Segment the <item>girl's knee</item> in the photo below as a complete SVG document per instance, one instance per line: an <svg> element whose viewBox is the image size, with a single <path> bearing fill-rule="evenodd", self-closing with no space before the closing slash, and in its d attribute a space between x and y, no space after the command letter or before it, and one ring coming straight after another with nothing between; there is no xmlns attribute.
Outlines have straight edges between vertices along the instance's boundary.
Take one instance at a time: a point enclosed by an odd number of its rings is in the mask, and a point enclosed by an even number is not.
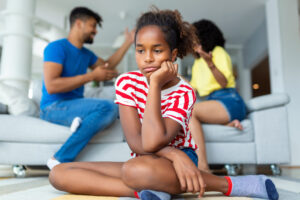
<svg viewBox="0 0 300 200"><path fill-rule="evenodd" d="M49 180L53 187L54 187L59 190L64 190L66 183L65 184L65 179L63 178L63 174L65 174L66 169L67 171L67 166L64 165L64 164L61 164L57 165L50 171L49 176Z"/></svg>
<svg viewBox="0 0 300 200"><path fill-rule="evenodd" d="M122 171L122 180L129 186L133 188L140 188L144 186L145 184L149 183L150 180L148 180L151 175L154 171L153 167L149 164L147 164L144 162L135 161L135 159L132 159L123 164Z"/></svg>

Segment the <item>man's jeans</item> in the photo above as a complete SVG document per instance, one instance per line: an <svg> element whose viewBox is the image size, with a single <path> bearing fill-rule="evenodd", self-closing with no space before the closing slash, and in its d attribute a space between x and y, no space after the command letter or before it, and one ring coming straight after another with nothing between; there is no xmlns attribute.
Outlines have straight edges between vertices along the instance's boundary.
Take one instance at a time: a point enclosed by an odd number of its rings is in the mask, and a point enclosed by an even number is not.
<svg viewBox="0 0 300 200"><path fill-rule="evenodd" d="M72 122L75 117L80 117L82 121L79 127L68 139L54 156L58 161L63 162L69 162L73 161L80 152L87 144L94 135L98 132L104 129L108 126L117 118L118 114L118 107L113 101L100 99L78 98L80 99L65 100L56 102L48 106L41 110L40 117L45 120L54 123L66 126L70 126Z"/></svg>

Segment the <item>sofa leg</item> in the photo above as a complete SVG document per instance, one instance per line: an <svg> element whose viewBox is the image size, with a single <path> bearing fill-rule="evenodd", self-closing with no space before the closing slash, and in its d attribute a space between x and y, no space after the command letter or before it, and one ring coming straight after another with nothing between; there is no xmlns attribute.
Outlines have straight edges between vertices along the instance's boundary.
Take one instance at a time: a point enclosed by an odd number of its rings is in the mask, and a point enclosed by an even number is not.
<svg viewBox="0 0 300 200"><path fill-rule="evenodd" d="M231 176L235 176L239 174L241 170L241 165L237 164L225 164L225 166L224 166L227 172L227 175Z"/></svg>
<svg viewBox="0 0 300 200"><path fill-rule="evenodd" d="M16 177L21 178L26 176L26 170L25 166L21 165L13 165L13 172Z"/></svg>
<svg viewBox="0 0 300 200"><path fill-rule="evenodd" d="M276 164L271 164L270 167L271 170L273 175L276 176L281 175L281 171L280 167Z"/></svg>

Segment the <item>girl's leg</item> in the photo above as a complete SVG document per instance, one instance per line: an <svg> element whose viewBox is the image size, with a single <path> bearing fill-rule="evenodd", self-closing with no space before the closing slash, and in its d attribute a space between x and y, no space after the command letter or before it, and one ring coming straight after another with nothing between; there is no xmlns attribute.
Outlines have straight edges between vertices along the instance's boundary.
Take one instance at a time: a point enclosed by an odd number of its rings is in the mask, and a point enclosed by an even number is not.
<svg viewBox="0 0 300 200"><path fill-rule="evenodd" d="M50 182L56 189L72 193L79 194L97 195L110 196L121 196L134 197L134 191L130 188L124 184L121 178L121 174L123 163L115 162L75 162L71 163L65 163L55 166L51 171L49 177Z"/></svg>
<svg viewBox="0 0 300 200"><path fill-rule="evenodd" d="M122 180L130 187L138 191L147 189L166 192L172 194L178 194L184 192L194 192L192 191L182 191L173 164L168 160L164 158L148 155L150 156L142 156L130 160L123 165L122 172ZM217 191L229 196L242 196L262 198L276 200L278 199L278 194L275 186L272 181L263 175L238 176L234 177L220 177L206 172L202 172L202 176L206 185L205 191Z"/></svg>
<svg viewBox="0 0 300 200"><path fill-rule="evenodd" d="M130 160L124 163L122 171L122 180L130 187L137 191L148 189L166 192L172 194L179 194L187 191L182 191L174 168L172 162L164 158L159 157L150 155L148 156L141 156ZM203 172L203 176L206 186L207 191L218 191L226 193L228 189L228 184L227 180L223 177L219 177L211 174Z"/></svg>
<svg viewBox="0 0 300 200"><path fill-rule="evenodd" d="M221 104L217 101L206 101L195 104L192 115L189 125L193 138L198 147L198 149L196 152L198 156L198 168L203 171L210 172L206 156L205 142L204 135L202 127L202 122L206 123L219 124L224 124L228 122L229 121L229 117L227 112L223 106L222 104Z"/></svg>
<svg viewBox="0 0 300 200"><path fill-rule="evenodd" d="M211 172L210 171L207 160L206 153L205 140L201 123L202 122L198 121L194 115L192 115L189 125L189 128L191 132L193 138L198 147L198 148L196 151L196 153L198 157L198 168L203 171L207 172Z"/></svg>

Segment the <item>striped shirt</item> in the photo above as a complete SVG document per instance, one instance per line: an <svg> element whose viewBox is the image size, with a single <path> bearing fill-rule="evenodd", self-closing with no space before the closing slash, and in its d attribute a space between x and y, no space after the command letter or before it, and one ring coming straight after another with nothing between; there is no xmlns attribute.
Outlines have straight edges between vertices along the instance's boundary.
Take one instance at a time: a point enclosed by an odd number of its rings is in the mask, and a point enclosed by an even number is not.
<svg viewBox="0 0 300 200"><path fill-rule="evenodd" d="M178 148L189 148L196 149L196 146L193 140L190 132L188 126L192 111L196 98L195 93L191 86L183 80L181 79L177 84L171 87L161 91L161 112L163 118L169 118L178 122L181 126L179 133L169 145ZM119 76L115 83L116 93L116 98L115 103L136 108L141 122L142 124L148 91L149 86L147 80L140 71L134 71L123 74Z"/></svg>

